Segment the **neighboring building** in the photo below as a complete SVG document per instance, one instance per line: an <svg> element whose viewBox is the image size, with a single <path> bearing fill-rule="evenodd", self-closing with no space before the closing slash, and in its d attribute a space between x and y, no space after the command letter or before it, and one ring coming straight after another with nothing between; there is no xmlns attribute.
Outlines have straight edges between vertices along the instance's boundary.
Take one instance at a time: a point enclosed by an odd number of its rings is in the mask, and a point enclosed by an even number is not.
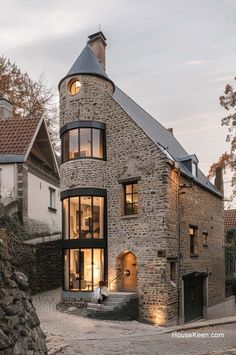
<svg viewBox="0 0 236 355"><path fill-rule="evenodd" d="M14 118L12 114L12 104L6 99L0 96L0 203L9 211L13 208L18 214L31 235L41 235L59 233L61 232L61 220L59 188L59 172L57 163L50 139L46 123L43 117L40 119L34 117L24 118Z"/></svg>
<svg viewBox="0 0 236 355"><path fill-rule="evenodd" d="M236 228L236 209L229 209L224 211L224 227L226 233L228 229Z"/></svg>
<svg viewBox="0 0 236 355"><path fill-rule="evenodd" d="M233 274L236 274L236 250L231 247L226 247L225 250L225 259L226 275L229 276ZM230 209L224 211L224 218L225 234L226 236L227 231L231 229L235 229L236 231L236 209Z"/></svg>
<svg viewBox="0 0 236 355"><path fill-rule="evenodd" d="M60 168L61 182L61 197L63 205L63 223L64 279L62 299L83 302L91 297L91 291L97 286L100 279L104 279L112 290L117 291L137 292L139 297L139 314L140 320L166 325L174 324L204 317L212 318L216 309L220 312L225 308L224 236L223 227L223 201L221 192L209 181L199 169L197 155L189 155L176 139L171 130L167 130L114 84L105 72L105 57L106 39L101 31L89 36L88 43L67 74L59 83L60 103L60 130L62 142L62 163Z"/></svg>

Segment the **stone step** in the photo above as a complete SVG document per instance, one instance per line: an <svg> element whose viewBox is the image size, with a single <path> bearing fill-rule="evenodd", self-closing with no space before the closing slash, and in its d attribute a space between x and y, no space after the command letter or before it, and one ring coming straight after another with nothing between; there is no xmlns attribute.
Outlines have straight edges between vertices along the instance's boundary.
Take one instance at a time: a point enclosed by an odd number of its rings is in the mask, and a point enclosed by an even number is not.
<svg viewBox="0 0 236 355"><path fill-rule="evenodd" d="M110 292L110 293L109 297L122 298L137 296L137 293L133 292Z"/></svg>
<svg viewBox="0 0 236 355"><path fill-rule="evenodd" d="M113 306L121 306L125 304L126 302L125 300L121 301L115 301L115 302L112 300L108 300L107 302L106 300L104 304L106 305Z"/></svg>
<svg viewBox="0 0 236 355"><path fill-rule="evenodd" d="M125 297L121 298L123 297L117 298L113 297L109 297L105 302L110 302L108 301L115 302L123 302L127 300L129 298L123 298Z"/></svg>
<svg viewBox="0 0 236 355"><path fill-rule="evenodd" d="M98 306L97 304L89 303L88 303L87 307L87 311L112 311L117 307L104 305Z"/></svg>

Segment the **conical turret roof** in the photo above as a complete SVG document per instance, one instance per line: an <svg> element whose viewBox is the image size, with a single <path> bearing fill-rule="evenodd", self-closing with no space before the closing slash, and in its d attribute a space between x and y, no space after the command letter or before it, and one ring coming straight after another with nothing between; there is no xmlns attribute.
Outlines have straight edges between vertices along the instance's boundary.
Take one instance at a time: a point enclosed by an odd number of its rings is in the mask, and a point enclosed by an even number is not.
<svg viewBox="0 0 236 355"><path fill-rule="evenodd" d="M79 56L76 60L67 74L60 82L59 85L60 87L61 82L68 77L81 74L86 74L98 76L106 80L110 81L113 85L114 87L114 84L108 77L106 73L100 63L97 57L91 48L87 45L85 47Z"/></svg>

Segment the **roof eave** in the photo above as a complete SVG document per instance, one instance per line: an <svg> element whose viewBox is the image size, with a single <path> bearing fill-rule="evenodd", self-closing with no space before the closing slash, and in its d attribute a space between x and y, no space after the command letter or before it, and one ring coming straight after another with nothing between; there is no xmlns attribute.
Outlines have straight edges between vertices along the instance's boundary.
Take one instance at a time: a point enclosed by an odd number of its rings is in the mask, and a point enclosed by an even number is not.
<svg viewBox="0 0 236 355"><path fill-rule="evenodd" d="M181 170L180 169L180 174L186 178L190 180L195 184L203 188L209 192L213 194L218 197L223 199L223 195L219 192L215 190L214 190L210 187L201 183L201 182L193 177L191 177L187 174Z"/></svg>
<svg viewBox="0 0 236 355"><path fill-rule="evenodd" d="M86 72L77 72L67 75L61 79L58 85L58 90L60 90L60 86L63 81L68 78L78 75L89 75L98 77L103 79L111 83L113 87L113 91L115 91L115 85L113 81L107 77L103 75L94 73Z"/></svg>
<svg viewBox="0 0 236 355"><path fill-rule="evenodd" d="M25 160L25 155L21 154L0 154L0 164L15 163L23 163Z"/></svg>

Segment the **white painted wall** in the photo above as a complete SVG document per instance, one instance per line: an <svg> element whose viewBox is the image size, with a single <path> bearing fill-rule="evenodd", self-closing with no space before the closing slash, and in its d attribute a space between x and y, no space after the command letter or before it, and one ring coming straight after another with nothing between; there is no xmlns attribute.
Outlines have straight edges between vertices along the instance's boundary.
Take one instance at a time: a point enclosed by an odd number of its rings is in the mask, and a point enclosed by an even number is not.
<svg viewBox="0 0 236 355"><path fill-rule="evenodd" d="M52 233L61 231L61 210L60 193L60 189L28 172L28 217L29 219L39 223L46 224L49 226L49 232ZM55 197L55 208L57 209L56 213L49 211L48 207L50 206L50 196L49 187L50 187L56 190ZM40 229L38 232L41 233Z"/></svg>
<svg viewBox="0 0 236 355"><path fill-rule="evenodd" d="M16 185L16 181L17 177L16 172L16 164L0 164L0 170L1 168L0 175L0 196L1 194L0 202L6 205L12 201L16 199L16 192L17 194Z"/></svg>

